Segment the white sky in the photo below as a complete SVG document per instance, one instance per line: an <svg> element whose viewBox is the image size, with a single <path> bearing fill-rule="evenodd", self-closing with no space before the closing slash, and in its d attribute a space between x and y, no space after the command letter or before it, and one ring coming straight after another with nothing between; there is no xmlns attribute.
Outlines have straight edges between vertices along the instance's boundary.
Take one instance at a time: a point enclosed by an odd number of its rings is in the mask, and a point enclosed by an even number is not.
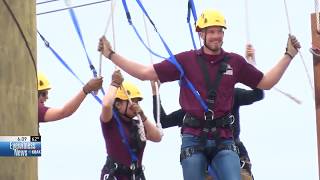
<svg viewBox="0 0 320 180"><path fill-rule="evenodd" d="M315 114L313 97L301 59L298 54L276 87L293 95L302 101L301 106L274 90L266 91L264 100L253 105L241 108L241 138L244 142L252 160L255 179L264 180L276 179L307 180L318 179L316 139ZM42 138L42 155L39 159L39 180L71 179L84 180L99 179L101 170L106 158L104 142L98 118L102 107L89 95L75 114L61 121L41 124L40 131ZM288 34L288 28L283 1L275 0L266 1L249 1L249 13L250 39L256 49L256 58L259 69L266 73L284 53ZM85 82L92 77L86 57L69 15L68 11L64 11L45 15L37 16L37 28L45 36L52 46L80 77ZM186 21L187 5L187 0L172 0L150 1L144 0L143 4L156 25L159 31L174 53L192 49L192 45ZM143 163L146 167L145 172L147 179L155 180L170 179L182 179L182 171L179 163L180 135L180 129L176 127L164 130L165 135L160 143L148 143L144 156ZM38 37L38 69L46 73L53 87L49 94L48 106L55 107L61 106L81 89L80 83L66 70ZM195 0L198 16L204 8L216 8L225 14L228 28L225 33L223 49L243 54L246 42L245 19L245 1L217 0ZM99 37L103 35L110 11L110 1L102 4L79 8L75 10L89 55L97 70L99 62L99 54L96 49ZM311 46L311 34L310 15L314 10L314 1L287 0L290 19L290 24L293 34L297 36L302 45L301 52L307 66L309 73L313 78L312 63L312 57L308 50ZM120 54L145 64L150 63L149 53L144 48L127 22L121 1L118 1L115 11L115 50ZM167 112L179 109L178 98L178 86L176 82L162 85L160 92L163 104ZM152 104L150 83L137 80L126 74L125 78L130 80L139 85L144 96L142 106L147 115L152 118ZM127 1L132 18L140 33L145 37L145 30L141 11L134 1ZM168 56L153 28L148 26L152 49L163 56ZM114 67L112 63L104 59L103 64L104 88L108 87ZM60 1L37 6L37 13L64 7L64 1ZM89 0L77 0L73 4L80 4L90 2ZM106 35L113 43L111 28ZM154 58L155 63L161 60Z"/></svg>

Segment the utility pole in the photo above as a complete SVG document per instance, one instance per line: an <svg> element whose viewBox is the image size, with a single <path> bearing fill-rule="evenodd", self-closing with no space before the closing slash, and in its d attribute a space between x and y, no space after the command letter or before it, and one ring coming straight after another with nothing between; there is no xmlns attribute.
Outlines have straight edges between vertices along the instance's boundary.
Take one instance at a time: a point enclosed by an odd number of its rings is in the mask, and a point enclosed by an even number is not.
<svg viewBox="0 0 320 180"><path fill-rule="evenodd" d="M36 4L35 0L0 0L0 25L1 29L0 44L0 136L33 136L38 135L37 100L36 50ZM37 157L0 157L0 180L38 180L37 163Z"/></svg>
<svg viewBox="0 0 320 180"><path fill-rule="evenodd" d="M316 118L317 138L318 159L318 175L320 175L320 59L319 52L318 53L317 51L318 55L313 54L313 59L314 79L314 84L315 98ZM312 13L314 14L311 14L311 21L312 39L312 43L313 49L317 49L319 51L320 47L320 32L317 31L317 24L316 17L316 13Z"/></svg>

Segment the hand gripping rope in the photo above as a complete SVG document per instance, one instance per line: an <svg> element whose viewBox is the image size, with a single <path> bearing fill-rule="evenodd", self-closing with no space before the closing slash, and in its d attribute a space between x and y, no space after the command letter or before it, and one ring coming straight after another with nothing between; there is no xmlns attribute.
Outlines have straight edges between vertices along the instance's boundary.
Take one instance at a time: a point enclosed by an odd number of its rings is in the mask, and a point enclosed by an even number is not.
<svg viewBox="0 0 320 180"><path fill-rule="evenodd" d="M76 30L78 36L80 40L82 46L85 52L89 66L89 67L92 72L94 77L97 77L97 73L95 68L87 52L87 51L83 38L79 24L75 13L73 9L74 8L69 8L68 10L74 26ZM65 2L66 6L71 7L71 3L70 0L65 0ZM103 88L101 88L102 93L105 94ZM97 94L97 92L94 93Z"/></svg>
<svg viewBox="0 0 320 180"><path fill-rule="evenodd" d="M136 1L143 12L153 26L155 31L158 35L166 50L170 56L168 59L177 69L180 73L180 82L187 86L192 92L196 98L199 102L203 109L204 109L205 113L209 112L209 108L208 107L202 98L199 93L194 87L193 85L188 78L185 77L183 69L174 56L166 43L160 34L155 26L155 25L149 16L142 4L139 0L136 0ZM130 14L128 7L126 3L126 0L122 0L122 3L127 16L128 22L132 27L134 30L136 34L142 43L152 54L156 56L145 44L142 40L140 36L132 22Z"/></svg>
<svg viewBox="0 0 320 180"><path fill-rule="evenodd" d="M84 85L84 83L76 74L71 68L62 58L50 45L49 43L39 31L37 31L37 32L47 48L49 48L49 49L55 56L59 61L73 76L83 85ZM100 98L94 94L93 93L89 93L97 100L98 103L102 104L102 102Z"/></svg>
<svg viewBox="0 0 320 180"><path fill-rule="evenodd" d="M314 98L314 89L312 83L311 78L309 74L308 70L306 66L305 61L300 50L298 48L298 52L303 63L305 72L307 76L309 82L310 88L312 92ZM287 5L286 0L284 0L285 11L287 20L288 29L290 36L292 33L290 25L289 16Z"/></svg>
<svg viewBox="0 0 320 180"><path fill-rule="evenodd" d="M145 131L144 128L142 120L140 115L138 114L137 116L139 121L138 126L138 132L140 136L141 141L146 141ZM125 87L121 85L121 89L122 87L125 93L128 98L129 103L132 104L132 101L125 88L123 88Z"/></svg>
<svg viewBox="0 0 320 180"><path fill-rule="evenodd" d="M248 0L245 0L245 18L246 38L247 44L251 44L250 38L249 17L249 7ZM288 93L285 92L276 87L273 88L273 89L285 96L292 100L298 104L301 104L301 101L296 98ZM255 59L250 59L251 61L256 62ZM254 57L249 57L252 58Z"/></svg>
<svg viewBox="0 0 320 180"><path fill-rule="evenodd" d="M114 109L112 112L117 124L117 127L121 137L122 141L125 145L127 149L131 159L131 163L134 164L138 161L138 157L137 156L132 149L129 144L128 139L125 134L122 124L117 112ZM112 23L113 42L113 46L115 49L115 39L114 20L114 9L116 4L114 0L111 0L111 12L108 19L104 33L104 36L107 32L110 24L110 19ZM139 122L138 129L140 137L140 138L142 141L146 141L143 124L140 116L138 116ZM99 68L99 74L101 74L102 58L102 53L100 53ZM122 85L122 87L127 97L128 96L129 103L133 103L132 102L126 91ZM142 132L141 132L141 128L144 131ZM117 67L114 68L117 69ZM107 175L103 176L106 177L106 176ZM141 126L142 124L142 128Z"/></svg>

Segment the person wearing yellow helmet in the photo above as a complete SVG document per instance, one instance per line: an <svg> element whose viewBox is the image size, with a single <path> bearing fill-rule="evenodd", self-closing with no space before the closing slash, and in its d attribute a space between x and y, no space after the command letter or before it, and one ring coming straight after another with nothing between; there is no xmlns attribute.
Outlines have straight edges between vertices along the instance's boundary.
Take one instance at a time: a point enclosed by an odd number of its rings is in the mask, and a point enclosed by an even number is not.
<svg viewBox="0 0 320 180"><path fill-rule="evenodd" d="M234 100L232 110L232 114L234 117L234 123L232 124L233 134L234 139L236 145L239 150L238 154L240 158L241 168L241 180L253 180L253 176L251 170L251 164L249 156L246 148L240 139L240 107L242 106L249 105L253 103L261 100L264 98L264 94L263 90L257 89L252 90L248 90L240 88L234 88ZM159 111L160 115L159 118L162 128L164 129L172 127L177 126L181 127L183 124L183 120L186 114L182 109L179 109L168 114L167 114L162 105L161 101L159 96ZM255 64L255 51L252 45L248 44L246 48L245 56L249 64ZM151 81L151 86L153 98L153 115L156 120L158 112L157 106L156 87L156 83L153 81ZM208 164L208 168L205 172L205 179L208 180L217 179L217 176L213 169ZM160 87L160 83L158 83L158 88Z"/></svg>
<svg viewBox="0 0 320 180"><path fill-rule="evenodd" d="M171 59L167 59L152 65L144 65L128 59L113 51L111 45L104 36L99 39L98 50L106 57L119 67L134 77L143 80L160 80L161 83L181 80L179 101L182 108L186 113L183 126L181 131L182 135L181 154L183 158L181 164L183 171L183 176L185 180L204 179L204 174L207 160L214 169L219 179L228 180L240 180L240 168L239 159L232 132L231 125L233 121L230 115L232 108L234 87L236 83L241 83L251 88L270 89L278 82L293 59L301 46L297 39L293 36L289 35L286 47L284 54L276 65L268 72L264 74L252 65L248 63L242 56L232 52L227 52L222 49L224 35L224 31L227 26L224 16L220 12L211 9L203 11L196 23L196 29L204 43L204 46L197 50L192 50L179 53L174 56L181 68L176 64L172 63ZM207 148L215 150L213 151L202 151ZM184 70L184 75L182 78L180 69ZM194 88L189 88L192 83Z"/></svg>
<svg viewBox="0 0 320 180"><path fill-rule="evenodd" d="M153 122L148 119L139 105L139 103L143 98L141 93L137 86L127 81L123 81L123 78L119 70L115 70L112 76L112 81L103 100L102 112L100 118L102 130L105 141L107 156L107 160L101 172L101 180L107 180L111 179L126 180L133 178L137 180L145 180L142 164L142 159L144 150L146 143L145 139L155 142L159 142L162 137L160 131ZM142 124L134 117L140 116Z"/></svg>
<svg viewBox="0 0 320 180"><path fill-rule="evenodd" d="M63 106L61 107L48 107L44 104L48 98L48 92L51 88L51 86L48 79L44 73L40 72L38 72L38 122L48 122L53 121L60 120L73 114L78 108L85 98L87 94L93 91L99 90L102 86L102 82L103 82L102 78L94 78L88 81L88 83L72 98Z"/></svg>

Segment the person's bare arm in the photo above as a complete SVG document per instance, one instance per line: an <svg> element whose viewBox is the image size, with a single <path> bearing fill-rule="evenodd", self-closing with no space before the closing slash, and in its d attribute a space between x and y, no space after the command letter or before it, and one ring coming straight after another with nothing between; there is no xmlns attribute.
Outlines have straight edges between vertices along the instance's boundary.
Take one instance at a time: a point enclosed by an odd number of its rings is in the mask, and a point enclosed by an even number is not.
<svg viewBox="0 0 320 180"><path fill-rule="evenodd" d="M113 72L112 76L112 80L110 85L107 91L107 93L104 97L103 100L101 117L101 121L107 123L105 122L109 122L112 118L113 114L112 112L117 90L121 85L124 79L120 71L121 70L117 70Z"/></svg>
<svg viewBox="0 0 320 180"><path fill-rule="evenodd" d="M301 47L299 42L298 41L295 37L290 35L288 39L286 51L284 55L274 67L268 72L264 75L262 79L257 86L257 88L264 89L266 89L267 90L272 88L280 79L289 65L292 60L298 52L298 49Z"/></svg>
<svg viewBox="0 0 320 180"><path fill-rule="evenodd" d="M60 120L67 117L71 115L78 109L80 105L83 101L88 93L95 91L101 88L102 84L102 78L93 78L95 79L91 79L83 88L80 92L79 92L62 107L60 108L49 108L46 112L44 116L44 121L53 121Z"/></svg>
<svg viewBox="0 0 320 180"><path fill-rule="evenodd" d="M156 73L153 67L153 65L144 65L128 59L118 54L113 51L111 46L107 39L103 35L100 39L98 47L98 51L100 51L105 57L109 59L116 65L125 71L129 74L141 80L157 80L158 78Z"/></svg>

